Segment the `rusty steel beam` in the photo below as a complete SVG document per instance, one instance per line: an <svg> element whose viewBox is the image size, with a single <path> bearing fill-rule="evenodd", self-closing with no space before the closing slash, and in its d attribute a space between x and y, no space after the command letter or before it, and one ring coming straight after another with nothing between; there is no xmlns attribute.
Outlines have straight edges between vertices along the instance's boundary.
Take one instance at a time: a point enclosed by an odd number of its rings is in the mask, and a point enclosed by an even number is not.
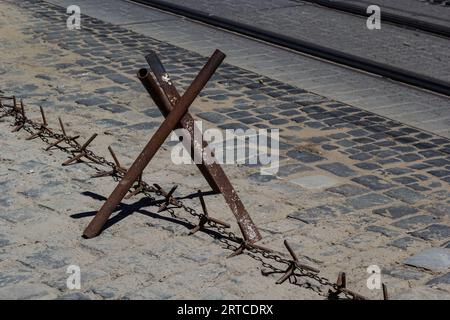
<svg viewBox="0 0 450 320"><path fill-rule="evenodd" d="M192 103L206 84L226 56L217 50L210 58L181 98L174 109L169 114L155 133L106 201L87 227L82 235L86 238L90 238L94 237L100 233L104 225L123 198L140 175L169 135L186 112ZM145 68L138 71L138 77L149 86L152 93L158 101L164 101L166 97L149 72Z"/></svg>
<svg viewBox="0 0 450 320"><path fill-rule="evenodd" d="M212 153L207 150L208 146L206 142L202 140L196 140L194 135L195 125L193 117L187 112L180 121L179 126L185 129L189 132L191 139L191 144L194 150L191 154L192 159L197 158L201 159L202 163L197 165L203 175L213 190L213 191L222 193L227 204L236 218L241 231L244 237L245 242L249 243L253 243L261 239L261 235L244 206L242 202L222 168L215 160L209 164L205 163L202 155ZM166 117L170 112L179 100L180 96L156 53L153 52L145 57L154 75L167 97L169 101L165 100L164 101L153 98L161 112ZM150 87L144 81L143 83L149 93L153 97ZM200 156L195 158L195 153Z"/></svg>
<svg viewBox="0 0 450 320"><path fill-rule="evenodd" d="M169 113L180 98L180 95L170 79L168 74L156 53L153 51L145 57L155 77L171 103L168 106L160 101L154 101L165 118ZM191 145L194 149L190 153L192 160L194 160L194 152L201 152L199 146L201 146L206 149L208 147L206 141L198 141L194 140L194 131L195 125L194 120L190 113L186 113L177 126L177 128L183 128L188 130L191 140ZM196 163L197 166L214 192L220 193L220 188L214 177L201 156L202 163Z"/></svg>

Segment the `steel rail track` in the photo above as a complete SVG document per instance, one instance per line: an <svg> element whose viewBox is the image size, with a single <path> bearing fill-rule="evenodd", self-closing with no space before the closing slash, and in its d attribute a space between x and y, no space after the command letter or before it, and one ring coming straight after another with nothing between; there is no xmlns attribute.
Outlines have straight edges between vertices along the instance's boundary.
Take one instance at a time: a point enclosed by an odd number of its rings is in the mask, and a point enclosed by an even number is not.
<svg viewBox="0 0 450 320"><path fill-rule="evenodd" d="M137 3L175 14L229 31L240 34L272 44L319 58L384 77L419 88L448 96L450 96L450 82L445 81L379 62L374 61L305 41L235 21L186 7L159 0L129 0Z"/></svg>
<svg viewBox="0 0 450 320"><path fill-rule="evenodd" d="M450 38L450 27L445 26L420 20L400 15L393 13L382 11L381 14L381 21L390 23L396 25L416 29L441 36L448 38ZM314 4L336 10L361 16L368 17L371 15L366 13L366 6L357 5L341 1L327 0L300 0L298 1L306 2Z"/></svg>

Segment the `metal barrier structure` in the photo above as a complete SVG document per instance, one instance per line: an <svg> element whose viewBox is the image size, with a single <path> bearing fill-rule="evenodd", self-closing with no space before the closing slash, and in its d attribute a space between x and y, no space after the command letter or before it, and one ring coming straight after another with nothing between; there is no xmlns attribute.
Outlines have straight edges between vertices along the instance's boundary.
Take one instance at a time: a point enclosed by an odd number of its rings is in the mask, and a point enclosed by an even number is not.
<svg viewBox="0 0 450 320"><path fill-rule="evenodd" d="M279 273L284 274L275 284L281 284L287 281L294 285L300 285L298 279L307 277L329 290L308 287L328 299L367 299L367 298L347 288L345 272L339 273L337 282L333 282L324 277L319 276L320 270L302 263L286 239L284 244L290 256L253 243L262 238L243 206L235 205L235 199L242 204L227 177L219 165L212 166L202 163L199 167L214 192L221 192L237 218L243 238L227 230L230 225L209 215L201 190L196 191L202 208L201 213L186 205L181 198L174 198L175 185L168 193L158 184L149 184L142 179L142 172L172 130L178 127L192 128L193 118L187 111L190 105L225 57L220 51L216 50L184 95L180 97L176 94L176 90L156 55L152 53L146 57L154 74L155 78L145 69L139 71L138 76L166 118L131 167L128 169L121 164L112 148L107 147L113 161L110 161L88 149L89 145L98 135L94 134L82 145L76 140L81 137L68 135L62 119L58 117L60 133L52 129L43 110L40 106L41 121L32 121L25 113L25 105L21 99L19 107L16 96L0 96L0 118L14 117L13 132L23 130L29 133L27 140L39 138L47 144L46 150L57 148L72 155L63 165L82 163L84 158L99 166L108 167L108 171L95 167L99 171L91 177L113 177L120 180L116 188L86 229L84 235L88 238L98 234L114 210L124 197L130 197L141 193L159 207L158 212L167 211L173 216L186 221L194 226L188 233L193 234L204 231L208 228L215 229L214 237L229 249L234 251L229 257L244 254L262 263L268 270L261 270L263 276ZM178 217L175 213L175 209L181 210L198 219L198 223L194 224L187 219ZM189 131L199 153L200 146L207 147L205 141L195 141L191 131ZM387 287L382 284L383 299L388 300ZM163 198L158 202L154 195Z"/></svg>
<svg viewBox="0 0 450 320"><path fill-rule="evenodd" d="M113 192L84 231L83 236L87 238L91 238L99 234L109 217L131 188L133 183L141 176L144 169L172 131L178 127L186 128L189 132L194 146L194 152L200 153L202 162L199 168L214 191L222 193L226 201L236 218L240 229L246 242L253 243L261 239L259 232L227 177L219 165L215 162L211 164L205 164L203 157L203 148L207 146L205 141L194 141L194 121L191 115L187 113L189 107L225 58L224 54L218 50L216 50L181 98L169 78L156 54L147 55L147 60L153 72L154 76L146 69L139 70L138 77L158 107L166 118L144 149L127 171ZM78 155L84 155L83 151ZM190 155L194 158L192 151Z"/></svg>

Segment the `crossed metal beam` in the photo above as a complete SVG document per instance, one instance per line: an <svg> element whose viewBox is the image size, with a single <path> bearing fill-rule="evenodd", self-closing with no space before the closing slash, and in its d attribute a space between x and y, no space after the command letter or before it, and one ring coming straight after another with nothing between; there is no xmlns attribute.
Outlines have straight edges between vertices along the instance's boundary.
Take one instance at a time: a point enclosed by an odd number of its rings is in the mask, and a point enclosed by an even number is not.
<svg viewBox="0 0 450 320"><path fill-rule="evenodd" d="M221 51L216 50L188 88L181 97L172 83L161 62L155 53L149 54L146 58L153 75L146 69L139 70L138 77L164 116L166 118L119 183L84 231L83 236L88 239L98 235L117 206L122 200L161 146L172 131L178 128L185 128L189 132L194 151L191 156L194 160L195 154L199 155L203 162L197 165L214 192L222 193L236 220L246 242L253 243L261 239L260 233L245 208L243 204L220 165L215 161L208 165L204 160L202 148L207 148L207 143L202 140L194 139L195 126L193 117L188 113L188 109L224 59L225 55Z"/></svg>

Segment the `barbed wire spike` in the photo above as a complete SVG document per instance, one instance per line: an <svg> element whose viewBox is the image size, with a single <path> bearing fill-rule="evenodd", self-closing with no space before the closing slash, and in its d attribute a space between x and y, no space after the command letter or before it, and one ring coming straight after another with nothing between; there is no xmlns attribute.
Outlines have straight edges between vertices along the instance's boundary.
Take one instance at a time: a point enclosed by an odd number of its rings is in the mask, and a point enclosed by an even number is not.
<svg viewBox="0 0 450 320"><path fill-rule="evenodd" d="M111 146L108 146L108 150L110 153L112 157L114 162L114 167L113 165L112 170L105 171L101 171L96 174L93 175L94 178L98 177L113 176L117 176L119 172L124 174L126 173L128 169L122 166L117 157Z"/></svg>
<svg viewBox="0 0 450 320"><path fill-rule="evenodd" d="M389 296L386 284L384 283L382 283L383 301L384 300L389 300Z"/></svg>
<svg viewBox="0 0 450 320"><path fill-rule="evenodd" d="M17 132L23 128L26 122L25 110L22 98L20 101L20 107L19 112L16 112L16 116L15 127L11 132ZM17 110L17 103L15 98L14 101L14 109Z"/></svg>
<svg viewBox="0 0 450 320"><path fill-rule="evenodd" d="M270 274L277 273L284 273L284 274L280 279L276 281L276 284L281 284L283 283L292 276L295 276L295 271L296 269L307 270L314 273L320 273L317 269L300 263L298 258L294 251L290 245L287 240L284 240L284 244L290 255L291 255L292 259L287 261L288 265L287 269L283 271L272 271L268 272L262 271L262 274L266 276Z"/></svg>
<svg viewBox="0 0 450 320"><path fill-rule="evenodd" d="M62 163L63 167L69 165L74 162L77 161L81 160L82 157L85 157L92 161L97 162L99 162L94 158L93 158L87 154L86 149L93 140L98 136L95 132L83 145L76 150L73 150L72 153L78 153L71 158Z"/></svg>
<svg viewBox="0 0 450 320"><path fill-rule="evenodd" d="M1 99L14 99L11 97L12 98L6 97L1 97L0 99L0 107L3 108L10 108L10 110L4 111L4 112L1 116L0 114L0 119L4 117L10 116L16 113L15 112L14 106L10 106L3 104L3 101Z"/></svg>
<svg viewBox="0 0 450 320"><path fill-rule="evenodd" d="M199 219L199 223L194 228L190 230L189 235L195 234L197 232L204 229L205 224L212 221L213 222L220 225L225 228L230 228L231 226L227 223L209 216L209 215L203 195L201 191L199 189L197 193L201 203L203 214L200 215Z"/></svg>
<svg viewBox="0 0 450 320"><path fill-rule="evenodd" d="M37 132L34 133L30 136L26 138L26 140L30 140L34 139L44 133L48 126L48 125L44 111L42 107L43 106L39 106L40 110L42 121L40 128Z"/></svg>
<svg viewBox="0 0 450 320"><path fill-rule="evenodd" d="M45 151L51 150L50 149L57 146L64 141L70 143L68 142L73 142L77 145L79 145L77 141L77 140L80 136L79 135L73 136L72 137L67 135L62 119L59 117L58 116L58 120L62 133L62 137L61 137L54 142L48 145Z"/></svg>
<svg viewBox="0 0 450 320"><path fill-rule="evenodd" d="M157 212L161 212L167 209L169 205L170 204L171 204L177 207L181 207L181 206L178 201L174 196L173 198L173 194L178 187L178 185L174 185L169 192L166 192L160 185L156 184L154 184L154 186L161 194L165 199L165 201L159 208Z"/></svg>
<svg viewBox="0 0 450 320"><path fill-rule="evenodd" d="M136 184L132 187L135 189L132 191L123 198L128 199L144 191L144 185L142 182L142 173L141 173L136 181Z"/></svg>
<svg viewBox="0 0 450 320"><path fill-rule="evenodd" d="M337 279L335 288L336 292L331 293L333 297L338 297L340 293L343 293L351 297L355 300L367 300L367 298L359 294L348 289L347 288L347 281L345 272L340 272Z"/></svg>

